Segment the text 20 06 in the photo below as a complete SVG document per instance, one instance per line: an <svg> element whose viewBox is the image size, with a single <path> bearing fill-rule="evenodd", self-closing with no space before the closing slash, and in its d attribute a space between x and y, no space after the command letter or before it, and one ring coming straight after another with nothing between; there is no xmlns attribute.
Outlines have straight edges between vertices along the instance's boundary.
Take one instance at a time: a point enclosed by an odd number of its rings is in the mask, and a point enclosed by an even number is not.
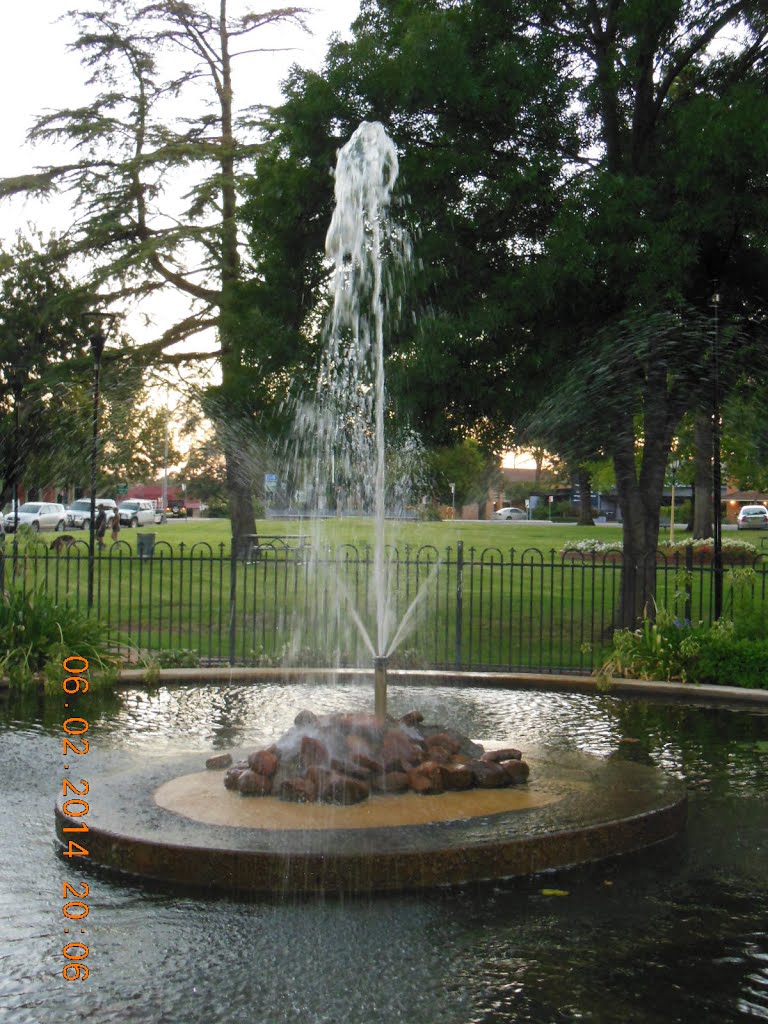
<svg viewBox="0 0 768 1024"><path fill-rule="evenodd" d="M91 807L86 797L89 792L89 783L83 778L77 778L79 765L74 763L76 758L89 752L89 742L83 735L90 729L86 718L66 715L63 723L62 752L67 762L63 766L66 773L74 769L73 775L62 778L62 802L61 809L67 820L61 829L66 847L63 851L63 857L88 857L87 840L88 826L85 818ZM79 931L80 939L66 941L61 951L67 962L61 972L66 981L84 980L89 977L90 970L83 962L91 951L82 939L86 928L69 927L85 920L90 912L88 904L89 886L85 881L73 882L62 881L62 912L66 922L64 932L66 936ZM85 658L74 655L63 660L63 668L68 675L61 684L65 695L72 696L86 694L90 688L86 674L90 663ZM68 712L70 703L65 700L64 709Z"/></svg>

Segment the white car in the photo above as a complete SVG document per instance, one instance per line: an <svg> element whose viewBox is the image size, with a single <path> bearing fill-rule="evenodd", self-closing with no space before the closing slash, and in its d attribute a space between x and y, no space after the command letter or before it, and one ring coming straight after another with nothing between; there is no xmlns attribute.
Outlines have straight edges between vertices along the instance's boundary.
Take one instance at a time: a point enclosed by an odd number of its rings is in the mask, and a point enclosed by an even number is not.
<svg viewBox="0 0 768 1024"><path fill-rule="evenodd" d="M528 520L528 514L526 510L515 507L504 507L493 512L493 518L498 520L519 521Z"/></svg>
<svg viewBox="0 0 768 1024"><path fill-rule="evenodd" d="M152 501L141 499L130 499L122 502L118 507L121 524L131 527L143 526L155 523L155 507Z"/></svg>
<svg viewBox="0 0 768 1024"><path fill-rule="evenodd" d="M768 508L763 505L758 505L746 505L741 508L738 514L737 521L737 530L754 529L768 529Z"/></svg>
<svg viewBox="0 0 768 1024"><path fill-rule="evenodd" d="M66 510L63 504L44 502L26 502L18 508L18 526L26 525L36 532L42 530L51 530L60 531L64 530L66 523ZM12 533L15 529L16 515L13 511L5 515L5 530Z"/></svg>
<svg viewBox="0 0 768 1024"><path fill-rule="evenodd" d="M67 527L89 529L90 523L91 502L89 497L75 500L72 505L67 508ZM112 499L102 498L97 497L95 502L96 514L98 515L99 505L105 505L107 520L107 526L109 527L117 508L116 502Z"/></svg>

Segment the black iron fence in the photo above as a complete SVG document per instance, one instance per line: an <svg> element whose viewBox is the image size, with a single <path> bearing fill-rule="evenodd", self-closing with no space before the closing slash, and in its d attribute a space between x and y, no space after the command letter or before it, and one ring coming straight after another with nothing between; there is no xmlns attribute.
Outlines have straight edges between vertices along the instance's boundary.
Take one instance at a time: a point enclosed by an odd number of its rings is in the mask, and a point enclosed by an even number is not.
<svg viewBox="0 0 768 1024"><path fill-rule="evenodd" d="M372 549L347 545L319 550L298 538L251 545L240 558L204 543L174 548L164 542L134 550L121 541L95 554L92 612L139 652L186 652L201 663L243 665L286 664L369 666L374 651L391 654L392 662L405 667L590 672L606 658L620 602L621 555L510 549L420 546L388 549L385 569L377 574ZM44 590L61 604L80 609L88 607L88 547L83 541L56 549L38 547L15 552L9 542L0 564L3 589ZM708 554L695 555L689 549L685 556L655 557L655 603L690 621L710 621L713 614L713 571ZM726 569L726 607L734 567L747 572L754 601L766 602L766 567L758 553L754 559Z"/></svg>

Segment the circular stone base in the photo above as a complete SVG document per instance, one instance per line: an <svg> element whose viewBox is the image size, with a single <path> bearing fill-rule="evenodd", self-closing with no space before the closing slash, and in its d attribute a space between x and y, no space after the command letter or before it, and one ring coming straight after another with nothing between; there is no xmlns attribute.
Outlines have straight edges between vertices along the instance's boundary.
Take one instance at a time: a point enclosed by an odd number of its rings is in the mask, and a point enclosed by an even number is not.
<svg viewBox="0 0 768 1024"><path fill-rule="evenodd" d="M74 840L89 850L81 859L138 876L220 890L284 893L396 891L509 877L600 860L670 839L685 828L686 800L682 786L655 769L622 760L606 760L584 754L537 750L524 753L532 773L526 785L496 790L474 790L430 796L377 796L351 807L291 804L273 798L245 797L224 788L222 771L199 771L203 755L161 760L126 772L100 773L89 789L88 833L63 832L84 820L69 818L56 806L56 831L62 844Z"/></svg>

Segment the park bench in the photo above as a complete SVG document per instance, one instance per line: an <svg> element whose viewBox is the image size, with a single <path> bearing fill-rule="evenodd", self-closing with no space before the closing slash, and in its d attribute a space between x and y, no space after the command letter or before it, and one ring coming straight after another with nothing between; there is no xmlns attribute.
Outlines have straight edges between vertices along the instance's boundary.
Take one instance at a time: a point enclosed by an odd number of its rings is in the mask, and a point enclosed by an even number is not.
<svg viewBox="0 0 768 1024"><path fill-rule="evenodd" d="M275 553L298 550L303 549L307 544L306 536L285 534L278 535L256 534L245 534L242 539L242 548L244 561L253 563L259 561L265 554L265 548Z"/></svg>

